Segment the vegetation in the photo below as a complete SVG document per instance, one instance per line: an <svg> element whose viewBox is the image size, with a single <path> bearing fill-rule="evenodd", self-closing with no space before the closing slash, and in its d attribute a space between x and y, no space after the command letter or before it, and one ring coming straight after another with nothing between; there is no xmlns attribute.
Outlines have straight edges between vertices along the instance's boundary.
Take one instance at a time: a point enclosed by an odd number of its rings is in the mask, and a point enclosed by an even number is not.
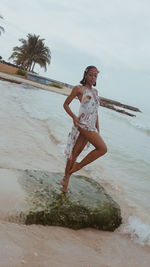
<svg viewBox="0 0 150 267"><path fill-rule="evenodd" d="M26 76L26 71L21 69L18 69L17 74L22 76Z"/></svg>
<svg viewBox="0 0 150 267"><path fill-rule="evenodd" d="M52 83L50 84L49 85L49 86L56 87L60 89L64 88L63 87L61 84L57 83Z"/></svg>
<svg viewBox="0 0 150 267"><path fill-rule="evenodd" d="M37 64L41 66L39 67L45 68L45 72L47 64L50 64L51 54L50 50L46 45L45 47L44 40L46 39L40 39L40 36L32 35L33 34L28 34L27 37L27 39L19 39L19 40L22 44L21 46L17 46L13 48L13 52L9 59L13 59L14 63L16 64L25 70L33 72L36 63Z"/></svg>
<svg viewBox="0 0 150 267"><path fill-rule="evenodd" d="M3 33L5 31L3 27L1 25L0 27L0 36L2 31ZM4 19L3 18L0 14L0 19Z"/></svg>

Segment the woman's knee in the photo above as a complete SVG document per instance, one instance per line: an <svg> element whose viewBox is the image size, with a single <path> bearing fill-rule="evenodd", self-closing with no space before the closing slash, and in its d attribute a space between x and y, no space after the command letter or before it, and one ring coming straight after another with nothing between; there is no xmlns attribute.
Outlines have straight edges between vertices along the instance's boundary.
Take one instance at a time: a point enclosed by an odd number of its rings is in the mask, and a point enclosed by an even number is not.
<svg viewBox="0 0 150 267"><path fill-rule="evenodd" d="M98 148L100 156L101 156L107 153L107 146L104 144L98 147Z"/></svg>
<svg viewBox="0 0 150 267"><path fill-rule="evenodd" d="M107 147L108 146L104 145L103 150L103 155L107 153Z"/></svg>

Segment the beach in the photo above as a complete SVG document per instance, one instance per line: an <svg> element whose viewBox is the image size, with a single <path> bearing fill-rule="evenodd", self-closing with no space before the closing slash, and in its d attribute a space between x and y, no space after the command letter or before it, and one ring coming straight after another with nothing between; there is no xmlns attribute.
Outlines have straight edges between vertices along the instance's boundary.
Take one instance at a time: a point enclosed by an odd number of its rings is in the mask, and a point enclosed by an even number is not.
<svg viewBox="0 0 150 267"><path fill-rule="evenodd" d="M60 89L53 87L43 85L11 75L1 73L1 77L19 82L18 84L7 81L0 80L1 103L0 107L1 127L0 149L1 153L0 162L0 264L1 267L18 267L22 266L35 267L60 267L145 267L149 267L150 257L150 226L149 187L150 183L149 170L149 125L139 124L144 121L143 114L136 118L128 118L124 115L118 114L113 111L100 108L102 135L108 146L108 155L88 166L84 168L79 173L87 176L99 182L120 206L124 223L114 232L105 232L90 228L86 229L76 230L53 226L31 225L26 225L10 219L12 215L23 207L25 198L24 191L17 185L18 174L20 170L40 170L54 172L63 172L65 165L64 149L72 122L63 109L63 103L70 90L69 88ZM76 100L71 109L78 111L78 104ZM139 146L142 139L142 148Z"/></svg>

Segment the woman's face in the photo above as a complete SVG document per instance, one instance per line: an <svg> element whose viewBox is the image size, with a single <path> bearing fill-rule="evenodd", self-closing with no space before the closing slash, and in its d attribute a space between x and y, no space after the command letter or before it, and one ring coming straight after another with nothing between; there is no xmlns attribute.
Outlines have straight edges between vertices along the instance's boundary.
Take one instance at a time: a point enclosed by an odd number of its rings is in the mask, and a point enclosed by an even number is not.
<svg viewBox="0 0 150 267"><path fill-rule="evenodd" d="M86 84L93 86L96 82L98 73L96 72L98 71L94 71L90 70L86 73L86 78L85 76L86 80Z"/></svg>

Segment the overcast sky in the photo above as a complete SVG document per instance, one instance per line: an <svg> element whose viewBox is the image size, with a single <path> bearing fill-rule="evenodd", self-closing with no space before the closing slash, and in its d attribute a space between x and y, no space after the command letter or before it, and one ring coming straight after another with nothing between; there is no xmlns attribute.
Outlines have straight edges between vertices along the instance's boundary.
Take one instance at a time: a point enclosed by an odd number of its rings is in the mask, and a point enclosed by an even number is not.
<svg viewBox="0 0 150 267"><path fill-rule="evenodd" d="M0 21L0 25L5 28L5 33L0 35L0 55L7 61L12 52L13 47L22 44L17 40L20 38L25 38L28 33L39 35L45 39L45 44L50 48L52 58L51 63L48 67L46 72L37 66L35 70L41 75L55 79L75 85L81 80L84 69L89 65L96 65L101 70L97 83L97 87L101 95L106 97L125 102L136 106L145 105L149 106L150 92L150 28L150 0L97 0L93 1L85 0L24 0L1 0L0 13L5 19Z"/></svg>

